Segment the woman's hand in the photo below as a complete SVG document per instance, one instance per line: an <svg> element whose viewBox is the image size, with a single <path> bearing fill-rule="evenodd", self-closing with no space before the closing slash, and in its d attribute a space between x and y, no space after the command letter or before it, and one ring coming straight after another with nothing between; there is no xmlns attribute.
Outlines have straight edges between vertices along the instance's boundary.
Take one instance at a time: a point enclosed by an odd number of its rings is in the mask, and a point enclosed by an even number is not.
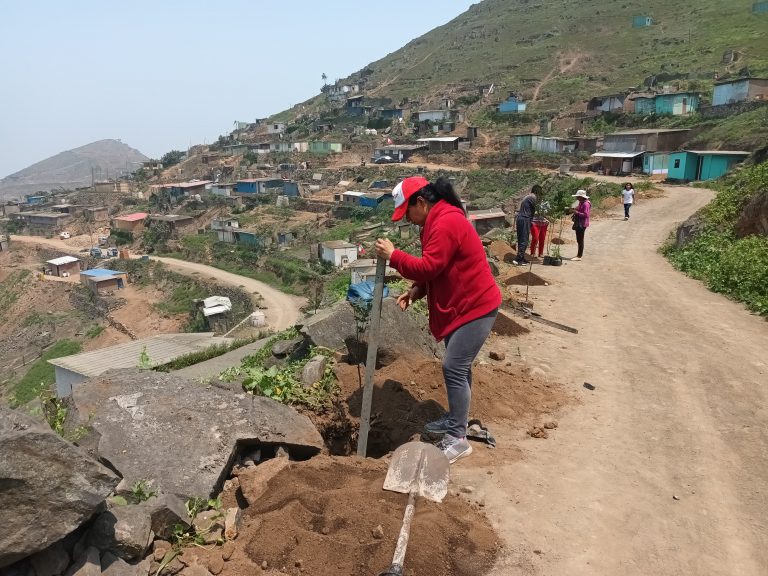
<svg viewBox="0 0 768 576"><path fill-rule="evenodd" d="M376 240L375 247L375 251L378 257L385 258L383 259L389 260L391 256L395 249L394 244L388 239L380 238Z"/></svg>
<svg viewBox="0 0 768 576"><path fill-rule="evenodd" d="M411 300L411 291L410 289L398 296L396 301L401 310L405 311L410 306Z"/></svg>

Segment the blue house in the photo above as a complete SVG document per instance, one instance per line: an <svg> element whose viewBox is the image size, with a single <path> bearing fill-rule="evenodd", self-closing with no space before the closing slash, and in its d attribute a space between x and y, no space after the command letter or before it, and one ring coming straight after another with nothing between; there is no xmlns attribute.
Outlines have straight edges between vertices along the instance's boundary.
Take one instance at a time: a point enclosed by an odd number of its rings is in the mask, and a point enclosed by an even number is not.
<svg viewBox="0 0 768 576"><path fill-rule="evenodd" d="M514 93L510 93L509 97L498 105L498 111L501 113L518 113L525 112L526 108L526 103Z"/></svg>
<svg viewBox="0 0 768 576"><path fill-rule="evenodd" d="M652 25L653 21L652 17L648 16L634 16L632 22L632 26L635 28L648 27Z"/></svg>
<svg viewBox="0 0 768 576"><path fill-rule="evenodd" d="M768 79L764 78L738 78L736 79L720 81L715 83L713 92L712 105L715 106L724 105L738 102L768 99Z"/></svg>
<svg viewBox="0 0 768 576"><path fill-rule="evenodd" d="M283 190L282 194L285 196L294 197L299 197L299 189L298 185L295 181L287 180L283 182Z"/></svg>
<svg viewBox="0 0 768 576"><path fill-rule="evenodd" d="M367 193L360 196L359 201L359 205L362 207L366 207L376 209L382 202L393 197L390 193Z"/></svg>
<svg viewBox="0 0 768 576"><path fill-rule="evenodd" d="M700 98L698 93L690 92L676 92L678 93L660 94L656 95L655 100L655 112L659 115L685 115L695 112L699 109Z"/></svg>
<svg viewBox="0 0 768 576"><path fill-rule="evenodd" d="M648 152L643 155L643 173L650 175L667 175L669 170L670 152Z"/></svg>
<svg viewBox="0 0 768 576"><path fill-rule="evenodd" d="M346 115L351 116L360 116L364 114L364 96L362 95L348 97L345 106L345 111Z"/></svg>
<svg viewBox="0 0 768 576"><path fill-rule="evenodd" d="M47 196L25 195L27 205L40 205L45 203L47 199Z"/></svg>
<svg viewBox="0 0 768 576"><path fill-rule="evenodd" d="M403 118L403 109L394 108L392 109L383 109L379 110L379 116L384 119L392 119L396 118L400 119Z"/></svg>
<svg viewBox="0 0 768 576"><path fill-rule="evenodd" d="M268 188L278 188L282 189L284 185L284 180L277 178L258 178L254 179L246 179L237 181L236 189L237 193L244 194L261 194L266 192Z"/></svg>
<svg viewBox="0 0 768 576"><path fill-rule="evenodd" d="M752 12L755 14L768 14L768 2L755 2L752 7Z"/></svg>
<svg viewBox="0 0 768 576"><path fill-rule="evenodd" d="M735 165L746 159L751 153L743 151L704 151L687 150L669 154L669 162L668 179L681 181L708 180L719 178L725 174Z"/></svg>

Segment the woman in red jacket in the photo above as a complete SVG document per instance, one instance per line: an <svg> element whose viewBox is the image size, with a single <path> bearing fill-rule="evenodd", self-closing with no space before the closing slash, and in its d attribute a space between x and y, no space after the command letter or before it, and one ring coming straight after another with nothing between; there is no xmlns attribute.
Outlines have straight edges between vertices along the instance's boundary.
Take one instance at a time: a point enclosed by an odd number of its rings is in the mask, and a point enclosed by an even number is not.
<svg viewBox="0 0 768 576"><path fill-rule="evenodd" d="M491 272L481 240L467 218L460 199L447 179L439 178L434 184L419 176L405 179L392 190L396 208L391 220L397 221L405 216L408 221L421 227L422 257L415 257L396 249L389 239L377 239L376 255L390 260L390 265L413 283L409 290L398 297L397 301L403 311L414 301L427 296L430 331L437 340L445 340L446 349L443 361L443 369L449 408L448 412L438 420L427 424L424 430L433 434L445 434L439 445L451 463L472 453L472 448L465 439L471 398L471 365L492 329L502 297Z"/></svg>

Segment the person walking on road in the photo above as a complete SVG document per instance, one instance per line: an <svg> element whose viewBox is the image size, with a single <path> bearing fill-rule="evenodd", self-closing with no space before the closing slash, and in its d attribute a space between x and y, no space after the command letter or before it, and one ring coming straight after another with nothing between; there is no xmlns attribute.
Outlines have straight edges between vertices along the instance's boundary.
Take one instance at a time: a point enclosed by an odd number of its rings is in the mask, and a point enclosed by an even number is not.
<svg viewBox="0 0 768 576"><path fill-rule="evenodd" d="M529 261L525 259L526 250L529 244L529 238L531 231L531 226L536 210L537 194L541 193L541 186L537 184L532 187L530 192L525 196L521 202L516 219L517 245L517 255L512 264L520 266L529 264Z"/></svg>
<svg viewBox="0 0 768 576"><path fill-rule="evenodd" d="M575 229L578 248L577 256L570 259L573 261L581 261L584 250L584 243L585 231L589 226L591 206L587 192L581 188L575 195L571 195L578 200L578 205L572 209L573 227L573 231Z"/></svg>
<svg viewBox="0 0 768 576"><path fill-rule="evenodd" d="M624 221L628 220L630 217L630 209L633 203L634 203L635 191L631 183L627 182L622 190L622 196L624 208Z"/></svg>
<svg viewBox="0 0 768 576"><path fill-rule="evenodd" d="M427 433L444 435L438 445L451 463L471 454L472 448L465 437L471 400L472 364L493 327L502 296L489 267L481 240L467 218L460 199L448 180L442 177L431 183L423 177L415 176L404 180L393 189L395 209L391 220L397 221L405 217L408 221L421 227L422 256L417 257L396 249L389 239L377 239L375 249L378 256L389 260L392 267L414 284L396 299L399 306L404 312L411 303L426 296L428 306L430 331L437 341L445 340L445 352L442 365L449 409L441 418L424 426Z"/></svg>

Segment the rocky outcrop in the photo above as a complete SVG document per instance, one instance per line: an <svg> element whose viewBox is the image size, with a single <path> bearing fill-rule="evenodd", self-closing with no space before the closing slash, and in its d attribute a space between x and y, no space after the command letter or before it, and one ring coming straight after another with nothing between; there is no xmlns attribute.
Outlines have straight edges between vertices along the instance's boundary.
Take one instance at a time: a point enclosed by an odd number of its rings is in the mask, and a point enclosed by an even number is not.
<svg viewBox="0 0 768 576"><path fill-rule="evenodd" d="M740 238L751 235L768 235L768 190L754 196L742 210L736 225L735 230L736 236Z"/></svg>
<svg viewBox="0 0 768 576"><path fill-rule="evenodd" d="M379 339L379 363L382 357L396 357L399 352L420 352L429 357L442 357L444 345L436 343L428 330L426 316L410 310L404 314L399 308L394 298L388 297L383 300ZM365 362L365 351L359 352L357 348L357 326L352 306L344 300L333 307L323 311L305 320L301 330L315 345L337 350L347 349L348 353ZM362 335L362 339L366 338L365 330Z"/></svg>
<svg viewBox="0 0 768 576"><path fill-rule="evenodd" d="M107 461L124 476L128 486L140 480L151 481L154 488L163 493L183 498L196 497L208 498L220 489L232 463L237 445L281 444L292 448L291 452L309 457L321 451L324 445L320 435L307 417L299 414L292 408L266 398L204 385L170 374L133 370L112 370L82 383L73 391L71 416L92 429L90 442L96 456Z"/></svg>
<svg viewBox="0 0 768 576"><path fill-rule="evenodd" d="M0 532L0 567L8 565L50 546L73 531L100 509L105 499L119 482L119 478L111 471L31 417L19 411L0 408L0 510L2 510L3 528Z"/></svg>

